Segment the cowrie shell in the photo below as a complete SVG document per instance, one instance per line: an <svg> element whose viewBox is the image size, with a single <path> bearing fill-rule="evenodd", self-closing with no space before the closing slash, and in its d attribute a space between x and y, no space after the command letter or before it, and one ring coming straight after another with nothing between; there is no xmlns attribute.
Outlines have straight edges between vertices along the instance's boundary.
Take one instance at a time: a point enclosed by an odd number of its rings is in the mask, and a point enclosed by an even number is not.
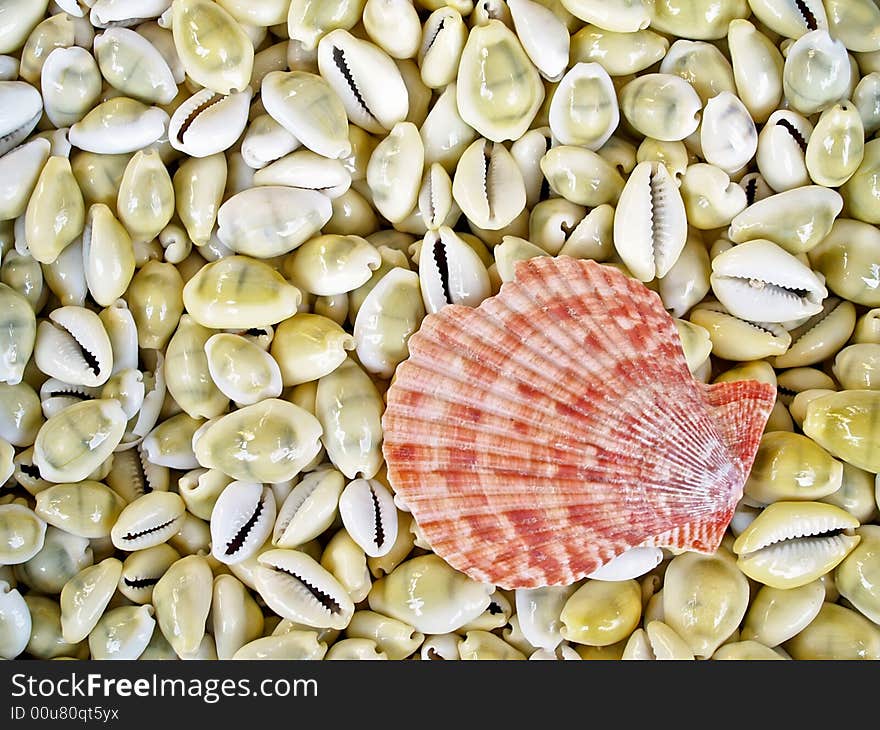
<svg viewBox="0 0 880 730"><path fill-rule="evenodd" d="M223 96L209 89L202 89L178 106L169 121L168 140L172 147L192 157L201 158L226 150L233 145L243 132L247 123L252 93L249 86L242 91Z"/></svg>
<svg viewBox="0 0 880 730"><path fill-rule="evenodd" d="M225 487L214 504L210 519L212 547L212 556L222 563L231 564L239 562L255 555L271 534L276 516L276 508L274 496L270 488L254 482L233 481Z"/></svg>
<svg viewBox="0 0 880 730"><path fill-rule="evenodd" d="M113 545L119 549L131 552L155 546L166 542L180 530L186 509L183 501L178 494L171 492L152 492L142 496L124 508L112 529L110 534Z"/></svg>
<svg viewBox="0 0 880 730"><path fill-rule="evenodd" d="M369 557L380 557L387 554L393 546L397 535L397 512L392 496L384 485L373 479L356 479L351 482L342 493L339 500L339 510L343 524L351 537L364 551Z"/></svg>
<svg viewBox="0 0 880 730"><path fill-rule="evenodd" d="M279 510L272 538L272 545L281 548L295 548L315 538L331 526L336 516L339 498L345 486L344 476L335 469L327 468L306 474L300 483L296 485Z"/></svg>

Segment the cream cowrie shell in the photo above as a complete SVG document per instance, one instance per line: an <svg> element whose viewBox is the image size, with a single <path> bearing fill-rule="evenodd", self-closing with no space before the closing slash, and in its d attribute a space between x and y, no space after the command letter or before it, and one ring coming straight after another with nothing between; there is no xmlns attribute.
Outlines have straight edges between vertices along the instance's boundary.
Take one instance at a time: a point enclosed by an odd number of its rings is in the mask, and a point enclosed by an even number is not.
<svg viewBox="0 0 880 730"><path fill-rule="evenodd" d="M122 93L145 103L170 104L178 94L177 83L170 67L160 52L147 38L135 31L122 27L111 27L95 37L93 49L101 73L108 83Z"/></svg>
<svg viewBox="0 0 880 730"><path fill-rule="evenodd" d="M62 635L65 641L74 644L85 639L99 621L115 591L122 572L123 564L118 558L110 557L93 566L84 569L66 583L61 592L60 598Z"/></svg>
<svg viewBox="0 0 880 730"><path fill-rule="evenodd" d="M783 85L785 97L793 109L807 116L823 111L838 101L847 97L849 93L852 72L846 48L842 42L833 39L825 29L818 29L801 36L789 49L785 61L783 73Z"/></svg>
<svg viewBox="0 0 880 730"><path fill-rule="evenodd" d="M79 121L71 126L68 135L71 145L83 150L104 154L128 153L142 149L156 142L165 134L169 121L168 113L156 106L147 106L136 100L126 97L115 97L96 106Z"/></svg>
<svg viewBox="0 0 880 730"><path fill-rule="evenodd" d="M818 313L828 292L819 277L791 254L770 241L758 239L741 244L716 257L712 262L712 288L716 296L735 316L752 321L785 322Z"/></svg>
<svg viewBox="0 0 880 730"><path fill-rule="evenodd" d="M782 80L784 61L781 53L771 39L757 29L748 20L737 19L730 22L727 38L737 94L749 112L755 123L764 123L777 107L782 97L783 89Z"/></svg>
<svg viewBox="0 0 880 730"><path fill-rule="evenodd" d="M0 158L0 218L11 221L25 213L29 199L37 183L41 171L50 154L51 143L45 139L37 138L26 142Z"/></svg>
<svg viewBox="0 0 880 730"><path fill-rule="evenodd" d="M202 89L179 105L170 119L168 129L168 140L172 147L192 157L201 158L226 150L238 140L247 125L252 93L249 86L242 91L232 93L227 96L221 95L209 89Z"/></svg>
<svg viewBox="0 0 880 730"><path fill-rule="evenodd" d="M32 86L22 81L1 81L0 86L0 142L0 154L5 154L25 140L38 122L43 110L43 101L39 92Z"/></svg>
<svg viewBox="0 0 880 730"><path fill-rule="evenodd" d="M424 165L424 148L417 127L409 122L399 122L393 127L388 135L377 145L372 154L366 172L366 180L372 195L372 203L380 213L393 224L401 222L416 206Z"/></svg>
<svg viewBox="0 0 880 730"><path fill-rule="evenodd" d="M294 548L304 544L317 537L331 526L336 518L339 498L345 486L345 479L340 472L332 468L325 468L305 475L300 483L296 485L279 510L272 537L272 545L282 548Z"/></svg>
<svg viewBox="0 0 880 730"><path fill-rule="evenodd" d="M748 110L740 99L733 94L725 91L708 100L704 110L700 129L701 143L704 159L730 174L744 168L756 153L758 138L757 130Z"/></svg>
<svg viewBox="0 0 880 730"><path fill-rule="evenodd" d="M207 338L204 349L211 378L222 393L228 398L241 405L250 405L267 398L278 398L282 390L282 376L279 366L269 353L252 342L241 336L227 333L220 333Z"/></svg>
<svg viewBox="0 0 880 730"><path fill-rule="evenodd" d="M369 38L394 59L407 59L416 55L422 39L422 31L421 22L417 12L410 0L367 0L363 10L362 21Z"/></svg>
<svg viewBox="0 0 880 730"><path fill-rule="evenodd" d="M702 300L710 290L710 279L711 265L709 255L699 235L689 230L685 245L677 260L667 274L658 280L658 291L665 307L675 317L683 317L695 305Z"/></svg>
<svg viewBox="0 0 880 730"><path fill-rule="evenodd" d="M725 92L736 93L735 81L731 65L727 58L717 47L708 42L679 39L672 44L661 62L659 69L660 73L676 75L688 82L694 88L704 105L712 98Z"/></svg>
<svg viewBox="0 0 880 730"><path fill-rule="evenodd" d="M664 57L669 48L669 41L663 36L648 30L621 33L605 30L593 25L587 25L571 36L571 61L572 65L578 62L596 62L601 64L610 75L617 77L637 73L653 65Z"/></svg>
<svg viewBox="0 0 880 730"><path fill-rule="evenodd" d="M661 549L656 547L634 547L616 556L604 564L597 570L587 576L591 580L622 581L638 577L648 572L658 565L664 557Z"/></svg>
<svg viewBox="0 0 880 730"><path fill-rule="evenodd" d="M525 185L520 171L509 151L500 143L491 143L485 139L478 139L465 150L458 163L453 180L453 197L465 216L482 229L498 230L510 224L525 209L526 197Z"/></svg>
<svg viewBox="0 0 880 730"><path fill-rule="evenodd" d="M14 659L26 650L32 631L32 622L29 608L18 590L7 581L3 579L0 583L0 657L7 660Z"/></svg>
<svg viewBox="0 0 880 730"><path fill-rule="evenodd" d="M620 109L628 123L641 134L662 141L683 140L694 132L699 125L702 104L694 88L680 77L670 74L653 73L638 77L624 85L619 94Z"/></svg>
<svg viewBox="0 0 880 730"><path fill-rule="evenodd" d="M191 555L182 558L171 565L157 583L153 591L153 603L159 628L178 655L196 652L205 634L206 623L211 606L213 577L210 565L206 558L196 555Z"/></svg>
<svg viewBox="0 0 880 730"><path fill-rule="evenodd" d="M823 0L749 0L749 5L756 18L771 30L788 38L796 39L810 31L814 31L820 28L828 29L828 22Z"/></svg>
<svg viewBox="0 0 880 730"><path fill-rule="evenodd" d="M428 232L422 245L424 257L420 256L419 277L425 309L428 313L435 313L447 304L459 304L475 307L492 292L488 271L476 252L451 229L442 226L438 232Z"/></svg>
<svg viewBox="0 0 880 730"><path fill-rule="evenodd" d="M123 562L122 569L118 584L119 592L134 603L143 604L152 603L153 588L168 568L181 558L180 554L166 542L152 547L135 551L129 554Z"/></svg>
<svg viewBox="0 0 880 730"><path fill-rule="evenodd" d="M41 551L43 547L47 530L47 524L34 513L34 511L21 504L10 503L0 505L0 559L4 565L15 565L27 562Z"/></svg>
<svg viewBox="0 0 880 730"><path fill-rule="evenodd" d="M822 112L807 145L806 156L806 166L812 180L819 185L832 188L841 186L851 178L861 163L864 155L864 146L865 132L861 118L855 106L848 101L832 106Z"/></svg>
<svg viewBox="0 0 880 730"><path fill-rule="evenodd" d="M455 83L450 83L443 91L429 112L420 129L420 133L425 151L425 165L440 163L447 172L453 172L464 150L479 136L475 130L461 118L458 109L458 90Z"/></svg>
<svg viewBox="0 0 880 730"><path fill-rule="evenodd" d="M131 552L148 548L167 542L181 528L186 508L184 503L178 494L171 492L152 492L142 496L123 509L110 533L113 544L119 549Z"/></svg>
<svg viewBox="0 0 880 730"><path fill-rule="evenodd" d="M369 557L380 557L387 554L393 546L397 535L397 511L391 494L379 481L372 479L355 479L343 490L339 500L339 511L343 524L351 537L364 551Z"/></svg>
<svg viewBox="0 0 880 730"><path fill-rule="evenodd" d="M744 189L731 181L726 172L713 165L701 162L688 166L682 178L680 190L687 215L688 223L695 228L702 230L710 230L728 225L740 213L747 207L747 195Z"/></svg>
<svg viewBox="0 0 880 730"><path fill-rule="evenodd" d="M0 383L16 386L22 382L25 370L34 348L37 326L34 311L25 297L7 285L0 283L0 312L2 312L2 326L0 326Z"/></svg>
<svg viewBox="0 0 880 730"><path fill-rule="evenodd" d="M630 33L645 29L649 26L651 18L649 10L641 0L562 0L563 7L576 17L587 22L606 30L624 33Z"/></svg>
<svg viewBox="0 0 880 730"><path fill-rule="evenodd" d="M287 18L287 32L290 38L300 43L305 49L314 50L322 37L336 28L350 29L357 24L364 10L364 0L332 0L328 2L315 3L310 0L290 0Z"/></svg>
<svg viewBox="0 0 880 730"><path fill-rule="evenodd" d="M564 22L549 8L531 0L508 0L508 6L517 35L527 54L544 78L552 82L558 81L564 73L569 61L570 36Z"/></svg>
<svg viewBox="0 0 880 730"><path fill-rule="evenodd" d="M254 174L253 183L258 186L284 186L315 190L332 199L344 194L350 188L352 181L351 173L343 161L324 157L306 149L299 149L283 156L262 166Z"/></svg>
<svg viewBox="0 0 880 730"><path fill-rule="evenodd" d="M806 167L805 155L809 139L813 130L813 125L798 113L782 109L772 113L759 134L756 161L759 170L773 189L779 192L810 184L810 177Z"/></svg>
<svg viewBox="0 0 880 730"><path fill-rule="evenodd" d="M212 549L212 556L221 563L230 564L240 562L254 556L271 534L276 516L276 508L274 496L270 488L254 482L233 481L226 486L215 502L210 518Z"/></svg>
<svg viewBox="0 0 880 730"><path fill-rule="evenodd" d="M455 81L462 51L468 38L468 29L463 20L461 15L455 8L444 6L432 12L425 22L423 28L422 39L417 58L423 83L431 89L440 89Z"/></svg>
<svg viewBox="0 0 880 730"><path fill-rule="evenodd" d="M540 166L552 191L569 201L576 204L588 207L597 207L607 203L616 204L624 187L625 182L619 173L598 154L578 146L562 145L551 148L541 160Z"/></svg>
<svg viewBox="0 0 880 730"><path fill-rule="evenodd" d="M86 50L77 46L67 48L57 48L50 53L43 66L40 79L40 86L45 114L57 128L67 127L80 121L87 112L94 107L100 97L102 88L102 77L94 57Z"/></svg>
<svg viewBox="0 0 880 730"><path fill-rule="evenodd" d="M349 292L358 288L369 280L372 274L381 264L381 255L367 240L359 236L329 234L312 238L292 253L285 263L285 271L296 286L303 291L320 296L327 296Z"/></svg>
<svg viewBox="0 0 880 730"><path fill-rule="evenodd" d="M255 170L259 170L301 147L301 142L278 122L268 114L263 114L252 120L246 130L241 143L241 155L246 164Z"/></svg>
<svg viewBox="0 0 880 730"><path fill-rule="evenodd" d="M599 63L578 63L571 68L561 80L554 93L549 109L549 124L554 138L564 145L583 145L594 152L603 146L619 124L619 111L616 93L611 78Z"/></svg>
<svg viewBox="0 0 880 730"><path fill-rule="evenodd" d="M34 355L36 363L42 372L70 384L97 387L103 385L109 378L112 371L112 351L110 342L100 318L93 312L83 307L60 307L51 311L48 320L41 321L38 327Z"/></svg>

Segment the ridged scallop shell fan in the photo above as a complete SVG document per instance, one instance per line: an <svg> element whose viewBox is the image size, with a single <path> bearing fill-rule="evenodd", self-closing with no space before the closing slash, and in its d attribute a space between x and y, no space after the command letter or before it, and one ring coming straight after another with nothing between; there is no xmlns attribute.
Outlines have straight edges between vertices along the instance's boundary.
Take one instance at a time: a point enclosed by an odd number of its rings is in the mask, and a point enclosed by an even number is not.
<svg viewBox="0 0 880 730"><path fill-rule="evenodd" d="M630 548L641 545L667 546L710 553L717 549L740 496L776 395L773 386L749 380L705 386L690 375L673 321L657 295L612 267L576 259L543 257L517 263L515 279L475 309L453 304L428 317L409 341L410 358L399 366L383 419L384 449L390 482L411 512L435 553L475 579L508 588L571 584Z"/></svg>

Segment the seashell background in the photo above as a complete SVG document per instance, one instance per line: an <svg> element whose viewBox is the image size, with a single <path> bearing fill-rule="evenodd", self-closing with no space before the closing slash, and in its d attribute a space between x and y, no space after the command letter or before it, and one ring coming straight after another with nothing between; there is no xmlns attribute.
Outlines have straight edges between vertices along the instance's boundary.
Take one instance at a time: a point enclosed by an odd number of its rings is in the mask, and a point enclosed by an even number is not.
<svg viewBox="0 0 880 730"><path fill-rule="evenodd" d="M191 659L880 659L880 22L880 7L870 0L248 0L30 0L7 3L0 15L0 658ZM389 393L425 318L480 305L516 277L520 260L561 256L604 263L656 292L675 323L688 370L699 385L752 379L776 388L776 399L728 528L710 555L654 543L625 551L570 584L507 589L456 569L436 553L387 472L382 425Z"/></svg>

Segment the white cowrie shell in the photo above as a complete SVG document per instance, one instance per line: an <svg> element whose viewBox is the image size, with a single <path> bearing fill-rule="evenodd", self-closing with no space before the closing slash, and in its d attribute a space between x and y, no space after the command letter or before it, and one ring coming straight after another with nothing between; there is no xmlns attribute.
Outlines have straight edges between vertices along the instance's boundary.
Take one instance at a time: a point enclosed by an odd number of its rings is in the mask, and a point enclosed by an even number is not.
<svg viewBox="0 0 880 730"><path fill-rule="evenodd" d="M140 604L152 603L152 597L153 589L167 569L182 557L175 549L166 543L133 552L127 556L123 563L118 585L119 592L131 601Z"/></svg>
<svg viewBox="0 0 880 730"><path fill-rule="evenodd" d="M201 158L223 151L232 146L241 135L247 123L252 93L249 86L242 91L233 93L227 96L220 95L209 89L202 89L178 106L170 120L168 130L168 140L172 147L192 157Z"/></svg>
<svg viewBox="0 0 880 730"><path fill-rule="evenodd" d="M21 383L27 364L34 348L36 332L36 320L34 312L26 298L15 290L5 284L0 284L0 312L2 312L2 326L0 326L0 383L15 385Z"/></svg>
<svg viewBox="0 0 880 730"><path fill-rule="evenodd" d="M727 174L716 166L704 163L697 163L687 167L681 182L680 190L684 203L689 225L701 230L709 230L728 225L734 217L747 206L747 195L743 188L730 180Z"/></svg>
<svg viewBox="0 0 880 730"><path fill-rule="evenodd" d="M75 46L68 48L57 48L50 53L45 62L41 74L40 86L46 115L57 128L69 126L79 121L94 105L100 96L102 88L101 75L95 60L89 52L82 48Z"/></svg>
<svg viewBox="0 0 880 730"><path fill-rule="evenodd" d="M24 141L36 125L43 111L43 101L38 91L32 86L22 81L0 81L0 155L4 154Z"/></svg>
<svg viewBox="0 0 880 730"><path fill-rule="evenodd" d="M440 163L448 173L454 170L463 152L478 136L477 132L461 118L458 110L457 87L455 83L449 83L429 112L420 129L420 133L425 151L425 165Z"/></svg>
<svg viewBox="0 0 880 730"><path fill-rule="evenodd" d="M301 482L295 486L280 508L272 537L272 545L281 548L293 548L304 544L317 537L331 526L336 518L339 498L345 486L344 476L337 469L327 468L305 475Z"/></svg>
<svg viewBox="0 0 880 730"><path fill-rule="evenodd" d="M813 130L813 125L805 118L793 111L782 109L773 112L759 134L756 161L759 170L767 182L775 191L779 192L810 184L810 177L806 167L805 156L808 142Z"/></svg>
<svg viewBox="0 0 880 730"><path fill-rule="evenodd" d="M758 137L756 128L748 110L740 99L730 92L724 91L708 101L704 109L700 132L703 155L706 161L731 174L743 168L752 158L756 152Z"/></svg>
<svg viewBox="0 0 880 730"><path fill-rule="evenodd" d="M94 41L94 53L102 74L109 84L127 95L145 103L168 104L175 98L178 92L176 81L170 67L158 49L145 37L134 31L121 27L112 27L97 36Z"/></svg>
<svg viewBox="0 0 880 730"><path fill-rule="evenodd" d="M29 141L0 157L0 219L9 220L19 217L25 212L29 198L35 187L41 171L50 153L50 146L49 140L38 138Z"/></svg>
<svg viewBox="0 0 880 730"><path fill-rule="evenodd" d="M472 143L462 155L456 168L452 188L454 199L468 219L480 228L490 230L499 230L510 224L524 209L526 202L525 185L520 171L510 152L501 143L493 143L481 138Z"/></svg>
<svg viewBox="0 0 880 730"><path fill-rule="evenodd" d="M419 276L425 308L428 313L435 313L448 304L458 304L475 307L491 294L491 283L487 269L474 250L467 244L450 228L442 226L438 232L429 232L425 237L420 258Z"/></svg>
<svg viewBox="0 0 880 730"><path fill-rule="evenodd" d="M846 48L842 42L832 39L827 30L819 29L803 35L788 49L783 72L783 85L785 97L793 109L807 116L820 112L848 96L852 72Z"/></svg>
<svg viewBox="0 0 880 730"><path fill-rule="evenodd" d="M763 123L778 106L782 96L782 78L784 59L774 43L746 19L734 19L729 25L727 39L737 93L750 114L755 123Z"/></svg>
<svg viewBox="0 0 880 730"><path fill-rule="evenodd" d="M143 495L155 491L168 491L170 486L170 470L166 467L151 463L142 449L137 447L115 452L112 470L105 479L108 485L129 503Z"/></svg>
<svg viewBox="0 0 880 730"><path fill-rule="evenodd" d="M125 228L115 217L110 209L104 204L96 203L89 208L82 237L82 250L86 281L92 298L101 306L110 306L124 294L134 274L136 264L131 239ZM112 368L117 368L111 357Z"/></svg>
<svg viewBox="0 0 880 730"><path fill-rule="evenodd" d="M300 149L277 159L257 170L252 178L255 186L285 186L318 191L332 199L336 198L345 193L351 186L352 178L351 174L342 161L321 156L307 149Z"/></svg>
<svg viewBox="0 0 880 730"><path fill-rule="evenodd" d="M88 637L89 650L92 660L134 660L140 658L147 648L155 630L154 607L147 605L141 606L121 606L106 612L100 619Z"/></svg>
<svg viewBox="0 0 880 730"><path fill-rule="evenodd" d="M258 258L270 258L288 253L300 246L317 233L331 218L332 206L329 198L316 191L275 185L250 188L236 194L221 205L217 215L218 229L217 234L220 241L235 252Z"/></svg>
<svg viewBox="0 0 880 730"><path fill-rule="evenodd" d="M85 2L91 8L89 19L94 27L106 27L118 25L134 25L145 19L157 18L167 10L172 3L167 0L145 0L136 4L129 0L95 0L95 2Z"/></svg>
<svg viewBox="0 0 880 730"><path fill-rule="evenodd" d="M0 561L4 565L17 565L29 561L41 551L44 545L48 525L30 509L22 504L14 503L0 504Z"/></svg>
<svg viewBox="0 0 880 730"><path fill-rule="evenodd" d="M356 479L351 482L342 493L339 500L339 511L343 524L351 537L364 551L369 557L380 557L387 554L393 546L396 539L398 530L397 513L392 496L380 481L372 479Z"/></svg>
<svg viewBox="0 0 880 730"><path fill-rule="evenodd" d="M582 147L567 145L560 145L550 149L541 160L540 164L551 190L572 203L588 207L597 207L603 204L617 202L625 183L619 173L598 154Z"/></svg>
<svg viewBox="0 0 880 730"><path fill-rule="evenodd" d="M551 586L534 589L516 589L515 595L516 614L519 618L519 626L524 638L533 646L553 651L562 641L561 630L563 626L560 616L565 603L575 590L575 586Z"/></svg>
<svg viewBox="0 0 880 730"><path fill-rule="evenodd" d="M688 137L698 128L702 103L694 88L685 80L674 74L651 73L636 77L620 89L619 96L620 111L633 128L647 137L663 141L671 141L682 140Z"/></svg>
<svg viewBox="0 0 880 730"><path fill-rule="evenodd" d="M615 88L609 75L599 63L578 63L567 72L558 85L552 99L549 112L549 124L554 138L564 145L582 145L594 151L602 147L618 126L620 116Z"/></svg>
<svg viewBox="0 0 880 730"><path fill-rule="evenodd" d="M675 183L662 163L652 163L647 161L638 164L631 174L621 194L615 214L614 227L614 242L616 250L633 275L643 281L665 276L673 266L685 244L687 235L687 220L683 201Z"/></svg>
<svg viewBox="0 0 880 730"><path fill-rule="evenodd" d="M249 167L259 170L301 147L300 141L272 117L268 114L263 114L252 120L248 126L241 143L241 152L242 158Z"/></svg>
<svg viewBox="0 0 880 730"><path fill-rule="evenodd" d="M752 321L785 322L817 314L822 308L822 301L827 295L827 290L817 275L792 255L771 241L759 239L740 244L718 256L712 262L711 287L721 303L735 316Z"/></svg>
<svg viewBox="0 0 880 730"><path fill-rule="evenodd" d="M421 21L415 8L410 0L368 0L363 8L362 21L369 38L394 59L406 59L415 56L419 48L422 37Z"/></svg>
<svg viewBox="0 0 880 730"><path fill-rule="evenodd" d="M569 61L570 38L568 30L563 22L551 9L531 0L508 0L507 3L517 35L527 54L544 78L552 82L558 81L564 73Z"/></svg>
<svg viewBox="0 0 880 730"><path fill-rule="evenodd" d="M511 144L510 151L522 175L526 191L526 208L532 209L540 200L545 179L541 166L541 161L551 145L553 133L547 126L530 130L520 138Z"/></svg>
<svg viewBox="0 0 880 730"><path fill-rule="evenodd" d="M167 112L157 106L149 107L133 99L125 97L116 97L104 102L93 109L79 121L72 125L68 133L68 139L73 146L83 150L104 154L110 154L134 152L154 143L166 133L169 120Z"/></svg>
<svg viewBox="0 0 880 730"><path fill-rule="evenodd" d="M30 611L19 591L6 580L1 580L0 585L0 658L8 660L14 659L24 651L30 639L32 628L32 623Z"/></svg>
<svg viewBox="0 0 880 730"><path fill-rule="evenodd" d="M348 156L352 149L348 136L348 123L345 106L339 96L325 79L318 75L302 71L281 72L273 71L264 76L261 87L261 99L268 114L280 124L306 147L319 154L336 159Z"/></svg>
<svg viewBox="0 0 880 730"><path fill-rule="evenodd" d="M749 5L756 18L771 30L786 37L796 39L810 31L814 31L820 28L827 29L828 25L825 9L822 0L749 0Z"/></svg>
<svg viewBox="0 0 880 730"><path fill-rule="evenodd" d="M109 339L101 321L96 313L81 307L61 307L50 312L48 321L41 321L38 327L34 355L37 366L46 374L71 384L98 387L106 382L112 371L112 351Z"/></svg>
<svg viewBox="0 0 880 730"><path fill-rule="evenodd" d="M675 317L683 317L694 305L703 300L710 289L710 277L711 267L709 255L699 235L689 229L687 240L678 259L666 275L658 280L658 291L665 307Z"/></svg>
<svg viewBox="0 0 880 730"><path fill-rule="evenodd" d="M426 20L423 28L422 39L418 54L418 63L423 83L431 89L440 89L455 81L462 51L468 36L468 30L460 14L455 8L444 6L434 11Z"/></svg>
<svg viewBox="0 0 880 730"><path fill-rule="evenodd" d="M300 551L275 549L259 555L255 578L257 590L270 608L282 617L318 628L345 629L354 611L354 605L345 590L333 576L305 553Z"/></svg>
<svg viewBox="0 0 880 730"><path fill-rule="evenodd" d="M351 121L371 133L380 134L386 133L397 123L406 119L409 112L409 95L400 72L392 59L383 51L369 42L358 39L346 30L337 29L324 36L318 44L318 64L321 74L336 92L341 100Z"/></svg>
<svg viewBox="0 0 880 730"><path fill-rule="evenodd" d="M760 173L748 173L739 180L738 186L745 190L747 205L751 205L773 195L775 192L769 185Z"/></svg>
<svg viewBox="0 0 880 730"><path fill-rule="evenodd" d="M427 230L436 230L443 226L454 226L461 215L461 211L454 199L452 191L452 179L440 163L433 163L424 173L418 196L418 212L424 225Z"/></svg>
<svg viewBox="0 0 880 730"><path fill-rule="evenodd" d="M679 39L671 45L659 67L660 73L676 75L688 82L694 89L703 103L725 91L732 93L736 90L732 67L726 56L715 46L704 41L694 41Z"/></svg>
<svg viewBox="0 0 880 730"><path fill-rule="evenodd" d="M393 224L402 221L416 206L424 165L424 148L417 127L409 122L401 122L394 125L389 134L375 148L370 158L366 173L366 180L372 195L374 207Z"/></svg>
<svg viewBox="0 0 880 730"><path fill-rule="evenodd" d="M638 577L648 572L658 565L664 557L661 549L656 547L645 547L641 546L632 548L618 555L587 576L589 579L611 581L623 581Z"/></svg>
<svg viewBox="0 0 880 730"><path fill-rule="evenodd" d="M111 531L111 539L115 547L129 552L146 549L166 542L180 530L186 509L185 504L178 494L171 492L150 492L139 498L124 508Z"/></svg>
<svg viewBox="0 0 880 730"><path fill-rule="evenodd" d="M625 33L641 30L648 28L651 17L647 8L642 0L562 0L562 5L571 13L578 18L606 30Z"/></svg>
<svg viewBox="0 0 880 730"><path fill-rule="evenodd" d="M254 482L232 481L221 493L216 501L210 517L212 549L212 556L223 564L233 564L252 557L271 535L276 515L276 508L274 496L270 488Z"/></svg>
<svg viewBox="0 0 880 730"><path fill-rule="evenodd" d="M85 639L99 621L115 591L122 572L123 564L116 558L110 557L93 566L88 567L69 580L62 589L60 597L62 635L65 641L74 644Z"/></svg>
<svg viewBox="0 0 880 730"><path fill-rule="evenodd" d="M373 273L381 264L381 256L376 248L362 237L352 235L346 236L329 234L312 238L294 252L285 263L285 270L293 283L302 290L320 296L329 296L353 291L368 281Z"/></svg>
<svg viewBox="0 0 880 730"><path fill-rule="evenodd" d="M282 380L280 368L268 352L241 336L227 333L220 333L212 336L207 340L204 347L209 371L212 379L220 391L227 397L239 404L250 405L266 398L278 398L282 390Z"/></svg>

